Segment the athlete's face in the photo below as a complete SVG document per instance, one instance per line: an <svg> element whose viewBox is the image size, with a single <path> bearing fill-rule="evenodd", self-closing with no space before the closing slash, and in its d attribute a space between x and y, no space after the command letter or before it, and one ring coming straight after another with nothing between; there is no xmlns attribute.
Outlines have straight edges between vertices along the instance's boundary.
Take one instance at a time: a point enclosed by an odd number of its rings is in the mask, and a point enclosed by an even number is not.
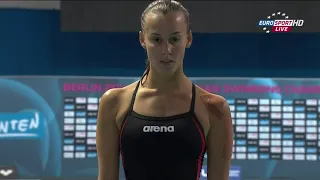
<svg viewBox="0 0 320 180"><path fill-rule="evenodd" d="M182 66L185 53L185 48L190 47L192 40L192 35L191 31L188 32L184 14L179 12L175 13L169 13L165 15L158 13L150 13L146 15L145 20L145 27L144 31L139 33L140 41L141 45L146 49L148 58L150 62L151 68L154 69L160 73L171 73L175 72L178 68Z"/></svg>

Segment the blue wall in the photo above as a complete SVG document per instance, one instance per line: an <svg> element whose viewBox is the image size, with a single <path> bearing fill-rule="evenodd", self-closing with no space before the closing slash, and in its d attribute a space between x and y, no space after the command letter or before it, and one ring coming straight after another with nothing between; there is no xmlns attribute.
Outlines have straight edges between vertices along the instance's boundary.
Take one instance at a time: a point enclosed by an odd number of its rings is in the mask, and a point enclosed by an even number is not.
<svg viewBox="0 0 320 180"><path fill-rule="evenodd" d="M135 76L140 75L144 69L145 54L138 41L138 33L91 33L69 32L60 32L60 19L59 12L51 11L2 9L0 13L0 75L103 75L110 76L114 75ZM320 72L316 72L320 66L320 34L252 34L240 33L238 34L194 34L194 42L191 48L187 50L187 55L185 59L185 65L186 73L190 76L232 76L307 77L320 76Z"/></svg>

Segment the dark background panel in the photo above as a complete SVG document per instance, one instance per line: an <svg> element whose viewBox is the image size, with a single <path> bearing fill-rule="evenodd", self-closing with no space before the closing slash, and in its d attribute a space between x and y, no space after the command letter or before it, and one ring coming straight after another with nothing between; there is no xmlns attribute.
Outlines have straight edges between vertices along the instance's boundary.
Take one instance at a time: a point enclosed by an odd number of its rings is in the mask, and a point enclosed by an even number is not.
<svg viewBox="0 0 320 180"><path fill-rule="evenodd" d="M184 6L190 11L191 15L192 30L195 32L207 33L220 32L261 32L261 28L257 28L257 23L260 19L264 19L269 15L276 12L281 12L285 13L292 19L301 19L305 20L304 27L293 29L297 32L319 32L320 28L319 20L320 16L320 1L182 1ZM70 1L68 0L61 3L61 27L63 31L84 31L107 32L132 32L140 30L140 16L144 8L152 1Z"/></svg>
<svg viewBox="0 0 320 180"><path fill-rule="evenodd" d="M137 76L141 75L145 67L144 61L146 57L144 51L139 45L137 32L120 33L92 32L60 32L60 13L55 11L12 10L0 10L0 21L2 25L0 29L0 74L5 75L64 75L119 76ZM236 76L295 77L319 77L320 58L320 34L313 33L283 34L239 33L219 33L213 34L195 33L193 46L186 51L185 70L188 76Z"/></svg>

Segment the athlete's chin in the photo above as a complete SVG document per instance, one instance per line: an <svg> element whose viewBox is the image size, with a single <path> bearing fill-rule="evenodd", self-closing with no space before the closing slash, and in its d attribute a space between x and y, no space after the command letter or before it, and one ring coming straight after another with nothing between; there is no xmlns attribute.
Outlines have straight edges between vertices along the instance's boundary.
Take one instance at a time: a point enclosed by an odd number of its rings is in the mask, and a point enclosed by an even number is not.
<svg viewBox="0 0 320 180"><path fill-rule="evenodd" d="M177 69L176 67L168 67L166 68L160 68L159 67L158 72L164 75L171 75L175 73Z"/></svg>

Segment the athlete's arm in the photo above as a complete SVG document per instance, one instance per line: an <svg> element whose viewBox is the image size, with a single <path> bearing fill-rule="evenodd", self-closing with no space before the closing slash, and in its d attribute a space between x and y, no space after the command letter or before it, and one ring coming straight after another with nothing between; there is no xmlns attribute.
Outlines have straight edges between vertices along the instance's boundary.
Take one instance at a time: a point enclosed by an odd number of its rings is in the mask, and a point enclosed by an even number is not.
<svg viewBox="0 0 320 180"><path fill-rule="evenodd" d="M207 180L228 180L229 178L230 160L231 162L233 143L233 131L232 120L230 111L229 106L226 100L220 96L211 94L206 96L207 105L210 116L210 129L207 138L207 157L208 155L207 164Z"/></svg>
<svg viewBox="0 0 320 180"><path fill-rule="evenodd" d="M98 180L119 180L119 148L118 140L119 138L118 133L118 129L116 123L116 117L118 109L119 95L119 89L111 89L105 93L102 97L99 105L97 125L96 140L96 144L98 157L98 161L99 171Z"/></svg>

